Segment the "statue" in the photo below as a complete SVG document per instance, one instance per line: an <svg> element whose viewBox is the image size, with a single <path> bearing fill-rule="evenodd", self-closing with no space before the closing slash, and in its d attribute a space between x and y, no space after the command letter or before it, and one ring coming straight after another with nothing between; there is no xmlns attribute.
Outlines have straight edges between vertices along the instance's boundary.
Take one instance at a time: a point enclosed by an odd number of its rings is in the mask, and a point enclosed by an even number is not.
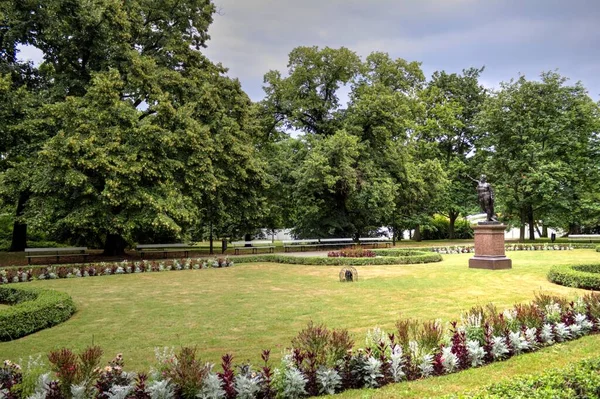
<svg viewBox="0 0 600 399"><path fill-rule="evenodd" d="M477 188L478 198L481 209L487 216L487 222L497 222L496 216L494 212L494 192L492 187L487 181L486 175L482 174L479 180L474 179L467 175L470 179L477 183L478 183Z"/></svg>

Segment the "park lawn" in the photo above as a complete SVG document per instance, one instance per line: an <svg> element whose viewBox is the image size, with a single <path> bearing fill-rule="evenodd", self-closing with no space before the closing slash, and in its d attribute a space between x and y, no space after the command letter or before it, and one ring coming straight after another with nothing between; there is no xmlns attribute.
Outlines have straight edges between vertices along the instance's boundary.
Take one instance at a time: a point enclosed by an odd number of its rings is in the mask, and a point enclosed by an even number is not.
<svg viewBox="0 0 600 399"><path fill-rule="evenodd" d="M31 282L22 285L52 288L69 293L77 303L78 311L68 322L12 342L0 342L0 358L16 360L63 347L79 350L93 343L104 347L106 360L118 353L123 352L127 369L149 369L153 362L154 347L196 345L204 361L218 362L221 355L230 351L238 362L248 360L257 365L261 349L271 349L274 357L278 358L299 330L310 320L335 328L348 328L359 346L363 344L366 331L376 325L391 333L399 315L427 320L439 318L445 321L459 318L461 312L473 306L493 302L501 309L517 302L529 301L539 291L571 297L586 291L554 285L546 280L546 272L553 264L600 262L600 254L592 250L569 251L528 251L507 253L513 260L513 269L494 271L468 269L467 264L472 254L445 255L442 262L422 265L358 267L359 283L338 283L338 267L267 264L241 264L231 268L168 272ZM589 348L565 357L563 361L573 361L592 354L600 341L597 336L562 345L565 348L575 348L590 342ZM425 387L450 377L450 385L470 387L462 379L474 370L454 376L424 381ZM560 347L551 347L539 353L522 356L528 360L540 357L540 369L549 364L543 354L553 355ZM485 367L491 370L498 368L512 370L521 358ZM479 385L492 381L481 374L472 381L480 380ZM403 389L401 384L386 389ZM419 381L405 386L419 386Z"/></svg>

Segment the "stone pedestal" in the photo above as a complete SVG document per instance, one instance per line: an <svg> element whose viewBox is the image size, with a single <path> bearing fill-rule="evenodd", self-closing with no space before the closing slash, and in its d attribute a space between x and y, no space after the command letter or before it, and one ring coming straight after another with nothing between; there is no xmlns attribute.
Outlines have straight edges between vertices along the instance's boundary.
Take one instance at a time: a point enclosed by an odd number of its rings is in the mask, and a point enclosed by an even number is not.
<svg viewBox="0 0 600 399"><path fill-rule="evenodd" d="M498 223L484 223L474 226L475 246L475 256L469 260L469 268L474 268L494 270L501 269L508 269L512 268L512 260L505 256L505 248L504 233L506 226Z"/></svg>

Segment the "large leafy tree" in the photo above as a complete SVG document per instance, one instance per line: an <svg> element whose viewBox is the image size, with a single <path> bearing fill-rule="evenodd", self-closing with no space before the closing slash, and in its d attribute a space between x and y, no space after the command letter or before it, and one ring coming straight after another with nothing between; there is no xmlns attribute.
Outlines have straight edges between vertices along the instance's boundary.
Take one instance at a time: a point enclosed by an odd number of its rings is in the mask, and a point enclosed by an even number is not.
<svg viewBox="0 0 600 399"><path fill-rule="evenodd" d="M426 123L419 131L418 139L431 144L422 150L431 151L433 157L440 161L450 180L444 200L439 211L449 218L448 238L454 238L454 226L457 219L461 214L465 215L473 209L473 185L466 175L482 173L472 156L478 139L478 134L475 124L475 119L487 95L486 90L479 82L479 78L484 69L470 68L465 70L460 74L453 73L449 74L444 71L434 73L422 95L426 108L426 113L431 114Z"/></svg>
<svg viewBox="0 0 600 399"><path fill-rule="evenodd" d="M539 220L553 220L557 228L579 223L573 217L587 212L581 208L590 203L590 193L597 192L598 184L597 156L598 106L590 98L582 84L567 85L565 78L554 72L542 73L539 81L531 81L522 76L517 80L501 84L501 89L486 101L478 118L479 129L482 136L479 156L485 161L495 184L498 198L503 205L503 214L508 219L512 219L521 225L521 239L525 238L525 224L529 225L529 238L534 240L535 226Z"/></svg>
<svg viewBox="0 0 600 399"><path fill-rule="evenodd" d="M282 128L286 130L295 130L306 133L325 135L333 135L342 125L338 92L340 87L349 83L355 76L360 65L360 58L353 52L343 47L338 49L311 47L297 47L289 54L288 75L284 77L279 71L269 71L264 77L266 97L262 105L272 121L271 129Z"/></svg>
<svg viewBox="0 0 600 399"><path fill-rule="evenodd" d="M103 241L106 253L121 253L126 241L185 236L187 228L201 219L207 220L225 212L224 208L231 207L238 213L237 221L246 220L259 209L259 202L253 197L262 184L261 164L254 159L254 137L257 127L251 104L238 82L226 77L224 68L209 61L200 51L209 37L207 33L215 8L210 0L147 0L127 1L101 0L90 3L65 0L10 2L3 46L9 49L17 44L33 45L44 52L44 61L40 67L47 75L49 104L39 108L28 120L34 120L47 139L34 161L31 191L33 195L25 208L27 219L65 238L90 242Z"/></svg>

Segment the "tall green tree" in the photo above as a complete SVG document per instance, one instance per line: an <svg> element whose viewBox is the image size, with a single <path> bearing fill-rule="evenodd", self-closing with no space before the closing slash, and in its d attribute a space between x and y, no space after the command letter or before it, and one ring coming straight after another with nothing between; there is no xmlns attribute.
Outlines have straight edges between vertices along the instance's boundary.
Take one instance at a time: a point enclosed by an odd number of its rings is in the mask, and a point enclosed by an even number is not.
<svg viewBox="0 0 600 399"><path fill-rule="evenodd" d="M474 175L484 173L474 161L473 154L479 135L475 125L475 119L480 110L487 95L486 90L479 82L479 78L484 69L470 68L465 70L460 74L453 73L449 74L444 71L434 73L422 95L426 108L426 113L430 114L426 124L419 131L418 139L430 144L426 150L431 151L433 156L439 160L446 171L450 182L447 186L448 191L444 197L444 203L439 211L449 218L449 237L454 239L454 226L458 216L468 214L473 208L474 188L467 175Z"/></svg>
<svg viewBox="0 0 600 399"><path fill-rule="evenodd" d="M263 183L262 166L254 157L257 126L252 105L237 81L226 77L226 69L211 62L200 51L209 38L207 31L216 7L210 0L152 0L76 2L66 0L32 1L10 3L3 45L10 49L17 44L32 45L43 51L44 60L39 69L47 73L49 104L40 107L30 118L47 137L38 156L33 158L32 195L25 208L26 219L67 239L89 242L103 241L106 254L121 253L126 242L160 236L185 237L188 229L200 219L208 220L226 212L239 214L235 219L240 223L260 211L260 202L255 196Z"/></svg>
<svg viewBox="0 0 600 399"><path fill-rule="evenodd" d="M582 213L581 208L591 192L597 191L599 174L597 168L598 160L597 138L599 117L598 106L590 98L581 83L566 85L567 79L555 72L541 73L540 81L531 81L522 76L516 80L501 84L501 89L486 100L477 120L480 133L482 137L479 148L481 159L486 162L486 169L490 171L505 218L514 219L521 227L520 239L525 239L525 225L529 225L529 238L534 239L535 227L539 220L547 219L558 221L557 215L564 215L562 219L568 224L578 223L566 215Z"/></svg>
<svg viewBox="0 0 600 399"><path fill-rule="evenodd" d="M297 47L289 54L288 75L284 77L279 71L270 71L264 76L266 99L262 102L266 113L272 117L272 129L296 130L301 132L324 135L332 135L341 128L343 115L339 112L340 104L338 93L340 87L349 83L355 76L360 65L360 58L353 52L345 48L334 49L327 47L320 49L316 47Z"/></svg>

